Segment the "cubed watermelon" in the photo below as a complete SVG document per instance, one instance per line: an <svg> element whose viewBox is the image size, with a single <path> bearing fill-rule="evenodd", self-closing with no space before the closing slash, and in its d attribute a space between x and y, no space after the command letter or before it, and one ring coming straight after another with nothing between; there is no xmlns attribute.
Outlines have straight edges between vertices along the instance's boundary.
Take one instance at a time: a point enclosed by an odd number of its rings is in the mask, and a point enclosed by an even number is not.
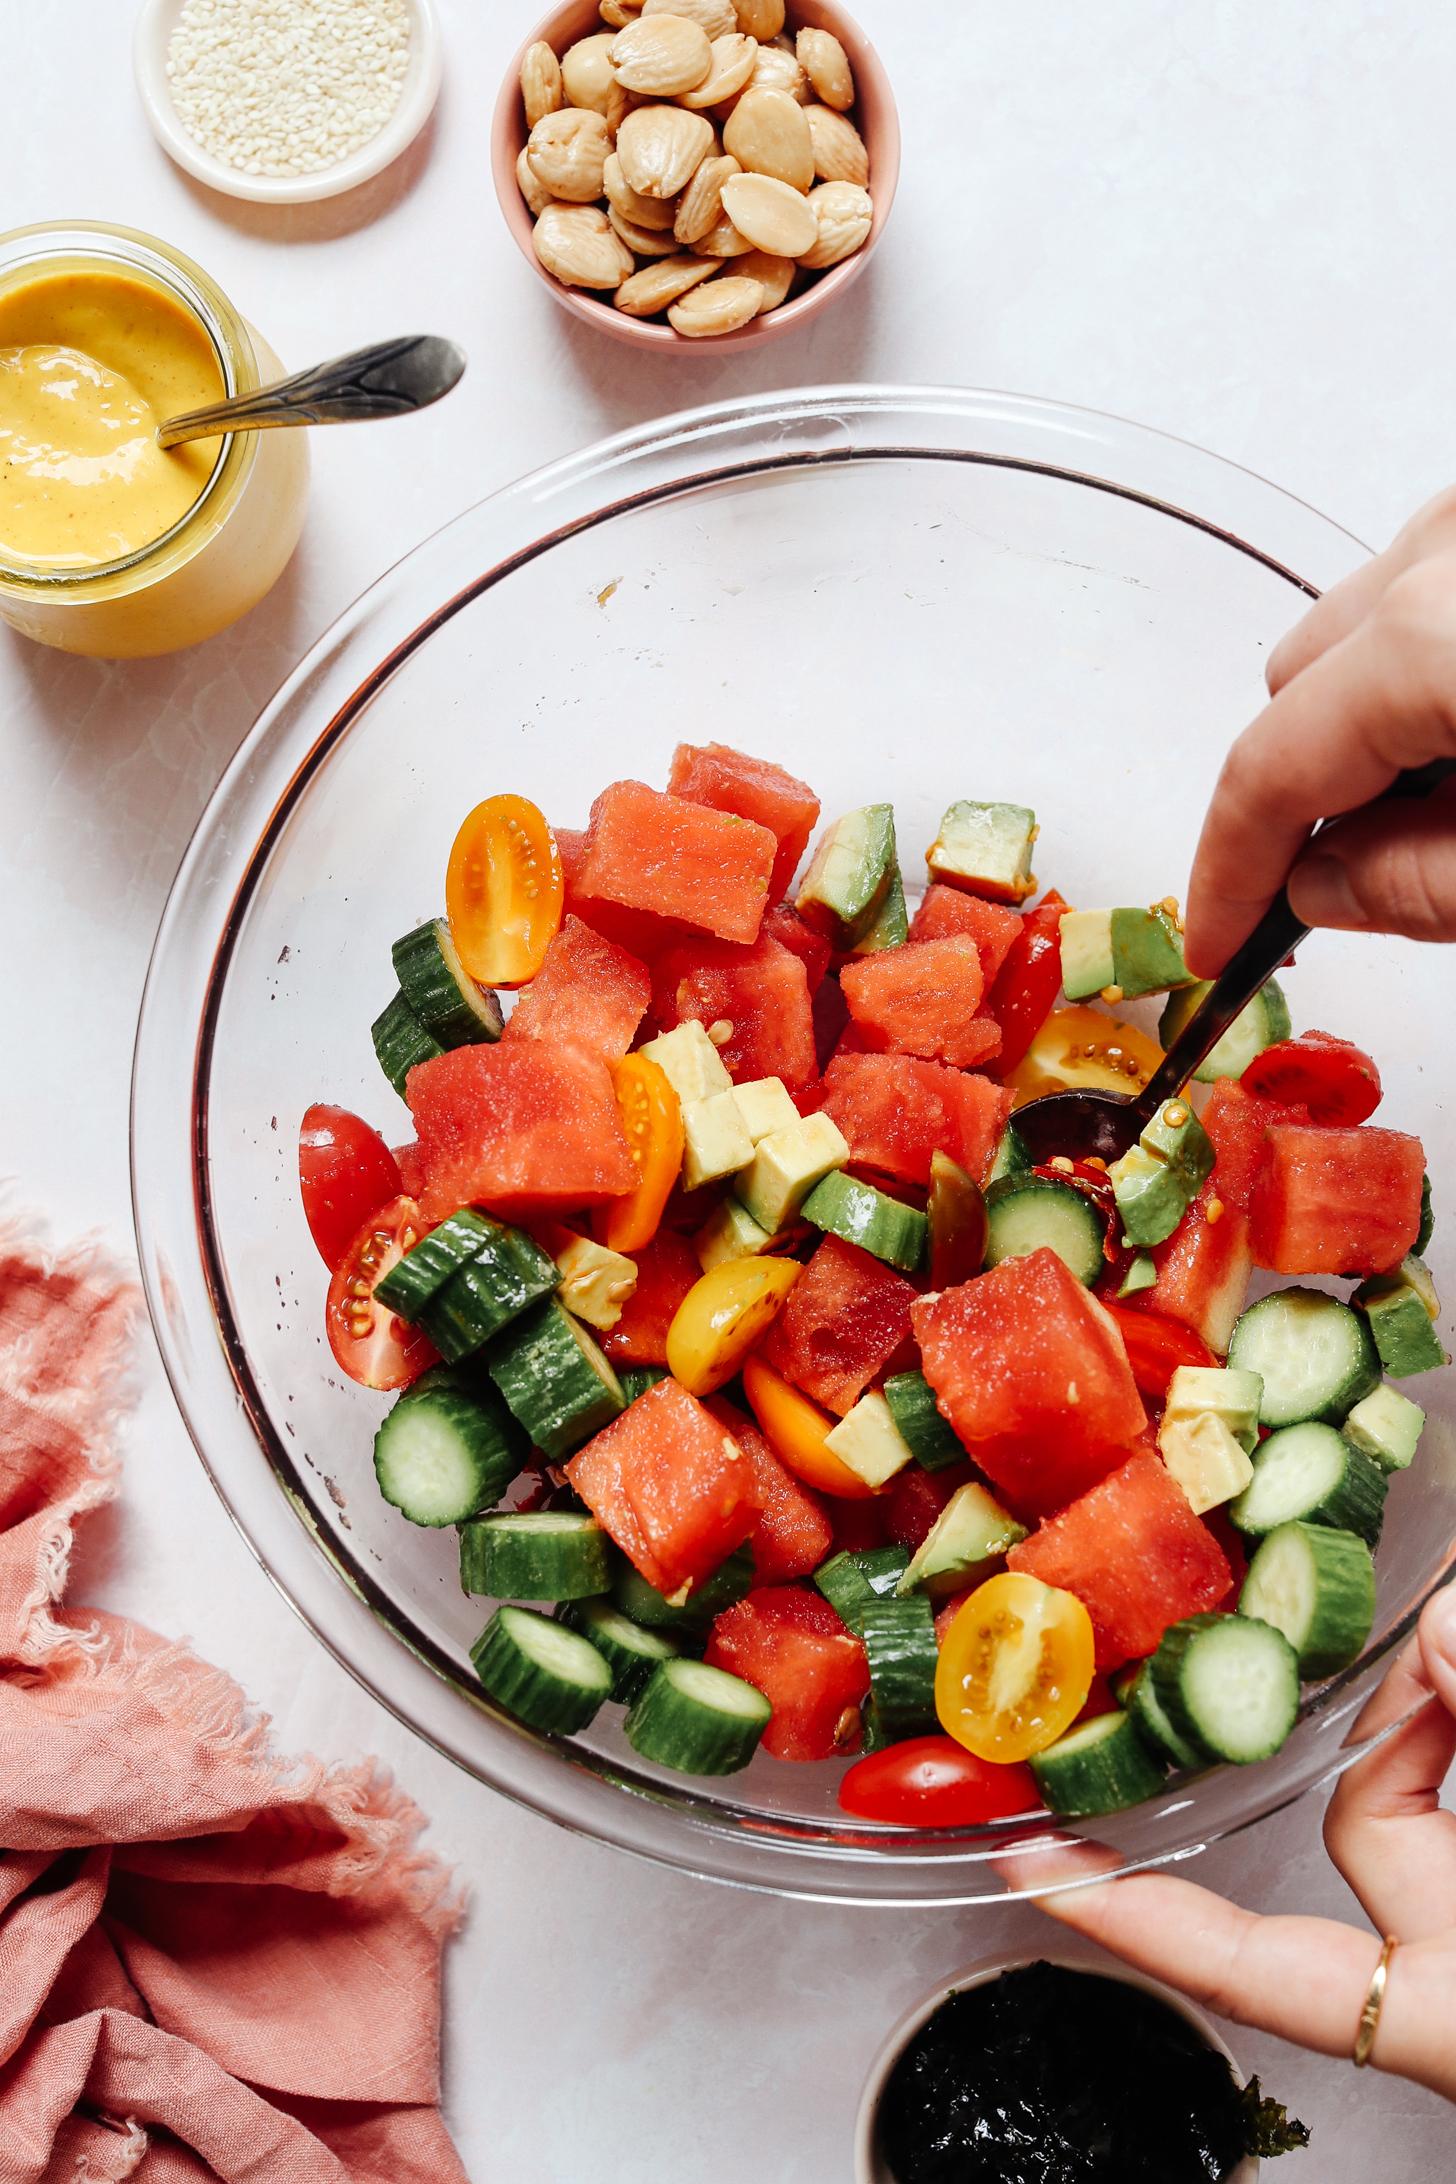
<svg viewBox="0 0 1456 2184"><path fill-rule="evenodd" d="M830 1234L820 1243L760 1346L766 1362L821 1405L842 1416L848 1412L869 1383L887 1368L907 1344L916 1290L907 1279L865 1251Z"/></svg>
<svg viewBox="0 0 1456 2184"><path fill-rule="evenodd" d="M687 1293L701 1277L702 1268L687 1236L665 1227L641 1250L632 1254L638 1269L637 1285L615 1326L603 1334L603 1347L617 1363L666 1365L666 1338L671 1322Z"/></svg>
<svg viewBox="0 0 1456 2184"><path fill-rule="evenodd" d="M970 1067L994 1054L1001 1046L999 1027L975 1016L985 988L978 949L972 937L963 934L896 947L844 965L839 979L853 1020L872 1047Z"/></svg>
<svg viewBox="0 0 1456 2184"><path fill-rule="evenodd" d="M925 1374L935 1391L938 1405L979 1466L1020 1513L1045 1514L1064 1506L1113 1470L1148 1422L1116 1324L1052 1250L1043 1248L1006 1262L956 1288L917 1301L911 1313Z"/></svg>
<svg viewBox="0 0 1456 2184"><path fill-rule="evenodd" d="M708 1407L730 1433L751 1462L760 1513L751 1541L757 1583L766 1586L809 1576L832 1552L833 1530L825 1499L805 1486L786 1468L752 1419L719 1397L709 1401Z"/></svg>
<svg viewBox="0 0 1456 2184"><path fill-rule="evenodd" d="M820 801L808 786L777 765L716 743L705 746L679 745L674 754L667 787L674 795L756 822L774 834L777 845L771 883L775 896L787 893L819 815Z"/></svg>
<svg viewBox="0 0 1456 2184"><path fill-rule="evenodd" d="M927 1183L933 1151L942 1150L981 1181L988 1172L1011 1110L1013 1094L983 1077L916 1057L846 1052L832 1060L825 1074L822 1106L845 1135L856 1163L908 1182Z"/></svg>
<svg viewBox="0 0 1456 2184"><path fill-rule="evenodd" d="M1417 1137L1371 1125L1335 1129L1312 1124L1279 1123L1267 1130L1264 1163L1255 1187L1250 1216L1251 1245L1256 1265L1281 1274L1367 1275L1393 1271L1413 1248L1420 1226L1425 1154Z"/></svg>
<svg viewBox="0 0 1456 2184"><path fill-rule="evenodd" d="M770 885L778 844L770 830L754 822L628 780L610 785L593 803L586 850L576 878L580 894L681 923L735 943L750 944L756 937L770 899Z"/></svg>
<svg viewBox="0 0 1456 2184"><path fill-rule="evenodd" d="M1214 1086L1202 1114L1203 1124L1214 1146L1216 1159L1215 1190L1224 1204L1244 1214L1249 1212L1256 1183L1264 1162L1267 1130L1275 1122L1308 1120L1303 1111L1251 1095L1234 1079L1219 1079Z"/></svg>
<svg viewBox="0 0 1456 2184"><path fill-rule="evenodd" d="M888 1498L883 1494L864 1499L832 1498L829 1504L833 1533L832 1547L834 1552L865 1552L890 1544Z"/></svg>
<svg viewBox="0 0 1456 2184"><path fill-rule="evenodd" d="M774 939L761 937L750 948L733 948L719 942L669 950L659 963L655 984L655 1012L664 1030L692 1018L705 1026L727 1022L732 1030L718 1051L734 1082L746 1082L777 1075L791 1091L811 1083L818 1075L811 994L804 962Z"/></svg>
<svg viewBox="0 0 1456 2184"><path fill-rule="evenodd" d="M1222 1196L1219 1169L1196 1197L1171 1238L1152 1253L1157 1267L1157 1282L1135 1299L1135 1306L1168 1317L1195 1331L1219 1355L1226 1354L1233 1327L1242 1310L1253 1266L1248 1217Z"/></svg>
<svg viewBox="0 0 1456 2184"><path fill-rule="evenodd" d="M551 830L556 843L562 866L565 890L569 899L576 886L577 878L586 850L587 836L585 830L566 829L553 826Z"/></svg>
<svg viewBox="0 0 1456 2184"><path fill-rule="evenodd" d="M781 902L773 905L765 915L759 938L771 938L798 956L804 965L811 995L818 991L828 971L833 953L831 942L811 927L790 902Z"/></svg>
<svg viewBox="0 0 1456 2184"><path fill-rule="evenodd" d="M870 1688L864 1647L824 1598L804 1585L757 1588L715 1620L705 1656L706 1661L752 1683L769 1701L774 1712L763 1738L763 1750L785 1761L818 1761L857 1751L861 1740L860 1707Z"/></svg>
<svg viewBox="0 0 1456 2184"><path fill-rule="evenodd" d="M427 1189L428 1174L424 1151L416 1140L393 1148L393 1157L399 1172L400 1188L404 1194L418 1201L422 1199Z"/></svg>
<svg viewBox="0 0 1456 2184"><path fill-rule="evenodd" d="M914 943L964 935L976 941L985 988L989 992L1023 923L1022 914L938 881L930 884L909 926L909 940Z"/></svg>
<svg viewBox="0 0 1456 2184"><path fill-rule="evenodd" d="M429 1179L421 1210L432 1223L465 1205L479 1205L509 1220L596 1204L633 1188L636 1174L620 1119L611 1077L600 1056L579 1048L523 1039L511 1044L475 1044L451 1050L412 1069L405 1085Z"/></svg>
<svg viewBox="0 0 1456 2184"><path fill-rule="evenodd" d="M759 1513L752 1463L716 1418L674 1379L658 1382L582 1448L564 1468L570 1485L646 1580L666 1595L703 1582L754 1529Z"/></svg>
<svg viewBox="0 0 1456 2184"><path fill-rule="evenodd" d="M503 1042L527 1038L546 1039L558 1044L575 1044L613 1060L628 1051L651 999L651 978L646 966L622 947L599 935L570 913L548 948L539 972L518 997L503 1034Z"/></svg>
<svg viewBox="0 0 1456 2184"><path fill-rule="evenodd" d="M955 1492L971 1478L970 1465L954 1463L931 1474L916 1464L907 1465L893 1477L884 1495L890 1537L913 1554L925 1540Z"/></svg>
<svg viewBox="0 0 1456 2184"><path fill-rule="evenodd" d="M1193 1513L1184 1494L1158 1457L1140 1452L1008 1553L1009 1566L1076 1595L1086 1606L1094 1628L1097 1667L1104 1671L1155 1652L1167 1628L1189 1616L1215 1609L1228 1595L1232 1575L1227 1558L1207 1526Z"/></svg>

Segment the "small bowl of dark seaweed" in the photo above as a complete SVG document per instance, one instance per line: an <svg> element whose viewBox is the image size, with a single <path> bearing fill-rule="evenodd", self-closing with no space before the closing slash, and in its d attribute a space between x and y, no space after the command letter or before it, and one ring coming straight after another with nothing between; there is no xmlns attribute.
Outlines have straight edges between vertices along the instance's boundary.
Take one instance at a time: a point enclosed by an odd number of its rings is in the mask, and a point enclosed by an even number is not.
<svg viewBox="0 0 1456 2184"><path fill-rule="evenodd" d="M1244 2086L1234 2058L1209 2019L1172 1990L1089 1955L982 1964L925 1999L891 2033L867 2081L857 2124L855 2184L1255 2184L1261 2156L1306 2144L1309 2134L1276 2103L1261 2099L1257 2079Z"/></svg>

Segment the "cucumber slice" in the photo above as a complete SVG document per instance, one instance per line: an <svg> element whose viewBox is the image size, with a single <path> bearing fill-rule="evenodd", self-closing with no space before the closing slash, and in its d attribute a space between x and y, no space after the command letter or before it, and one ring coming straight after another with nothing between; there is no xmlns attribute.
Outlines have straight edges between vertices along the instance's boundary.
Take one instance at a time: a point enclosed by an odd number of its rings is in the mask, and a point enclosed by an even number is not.
<svg viewBox="0 0 1456 2184"><path fill-rule="evenodd" d="M1276 980L1271 980L1242 1011L1194 1074L1196 1081L1211 1084L1222 1078L1239 1078L1257 1055L1269 1046L1289 1037L1292 1026L1287 1002ZM1160 1016L1158 1041L1166 1051L1211 988L1205 981L1173 992Z"/></svg>
<svg viewBox="0 0 1456 2184"><path fill-rule="evenodd" d="M801 1208L803 1218L823 1230L861 1247L879 1259L907 1273L916 1273L924 1259L928 1224L926 1214L836 1170L825 1176L806 1197Z"/></svg>
<svg viewBox="0 0 1456 2184"><path fill-rule="evenodd" d="M652 1366L627 1366L615 1367L625 1403L629 1405L662 1380L669 1377L664 1367Z"/></svg>
<svg viewBox="0 0 1456 2184"><path fill-rule="evenodd" d="M617 1703L630 1704L640 1693L657 1665L680 1654L679 1642L668 1632L645 1628L626 1617L607 1598L595 1597L562 1602L557 1618L588 1639L607 1662L613 1676L611 1696Z"/></svg>
<svg viewBox="0 0 1456 2184"><path fill-rule="evenodd" d="M624 1556L618 1559L612 1574L611 1591L614 1604L625 1616L647 1628L676 1630L702 1635L716 1616L745 1596L754 1584L755 1572L751 1547L747 1543L736 1550L699 1587L681 1596L667 1597L651 1585Z"/></svg>
<svg viewBox="0 0 1456 2184"><path fill-rule="evenodd" d="M532 1599L555 1602L603 1594L611 1575L610 1544L607 1535L595 1518L568 1511L516 1511L483 1517L460 1527L460 1582L464 1593L507 1600Z"/></svg>
<svg viewBox="0 0 1456 2184"><path fill-rule="evenodd" d="M893 1594L908 1565L908 1555L902 1547L891 1546L878 1549L839 1552L827 1560L814 1574L814 1583L856 1637L863 1637L863 1610L876 1599Z"/></svg>
<svg viewBox="0 0 1456 2184"><path fill-rule="evenodd" d="M494 1223L468 1207L450 1216L405 1254L394 1268L377 1284L375 1295L389 1310L412 1322L417 1320L450 1278L489 1244Z"/></svg>
<svg viewBox="0 0 1456 2184"><path fill-rule="evenodd" d="M934 1732L938 1726L935 1704L935 1682L938 1653L931 1603L922 1593L901 1597L874 1597L860 1609L861 1635L868 1660L872 1695L887 1735L892 1740Z"/></svg>
<svg viewBox="0 0 1456 2184"><path fill-rule="evenodd" d="M461 1523L495 1504L521 1470L528 1452L526 1442L491 1390L479 1394L437 1383L426 1389L411 1389L399 1397L379 1427L374 1440L374 1471L383 1498L416 1525L437 1527Z"/></svg>
<svg viewBox="0 0 1456 2184"><path fill-rule="evenodd" d="M1090 1287L1105 1266L1106 1223L1091 1200L1077 1188L1043 1175L1010 1175L989 1186L986 1193L988 1231L985 1261L987 1268L1045 1247L1054 1251L1078 1280Z"/></svg>
<svg viewBox="0 0 1456 2184"><path fill-rule="evenodd" d="M499 1606L471 1651L472 1662L483 1687L506 1709L527 1725L543 1733L572 1734L586 1727L611 1693L612 1673L607 1661L586 1638L536 1610Z"/></svg>
<svg viewBox="0 0 1456 2184"><path fill-rule="evenodd" d="M1156 1695L1174 1729L1207 1757L1243 1765L1269 1758L1284 1745L1296 1721L1299 1702L1299 1663L1293 1647L1272 1625L1241 1615L1197 1615L1169 1628L1151 1662L1151 1672Z"/></svg>
<svg viewBox="0 0 1456 2184"><path fill-rule="evenodd" d="M1033 1165L1028 1148L1013 1124L1008 1124L1003 1133L987 1181L988 1185L1010 1175L1028 1173Z"/></svg>
<svg viewBox="0 0 1456 2184"><path fill-rule="evenodd" d="M1309 1420L1337 1423L1380 1382L1379 1362L1366 1320L1350 1307L1318 1290L1295 1286L1268 1295L1246 1309L1234 1327L1227 1356L1228 1365L1258 1373L1263 1382L1259 1416L1263 1425L1276 1428Z"/></svg>
<svg viewBox="0 0 1456 2184"><path fill-rule="evenodd" d="M1355 1533L1306 1522L1290 1522L1267 1534L1252 1558L1239 1601L1239 1611L1281 1630L1295 1650L1303 1678L1318 1679L1333 1675L1359 1657L1370 1635L1376 1607L1376 1578L1369 1544Z"/></svg>
<svg viewBox="0 0 1456 2184"><path fill-rule="evenodd" d="M1227 1507L1231 1520L1241 1531L1258 1537L1296 1520L1354 1532L1374 1546L1379 1540L1388 1480L1376 1461L1353 1446L1335 1428L1311 1421L1272 1432L1255 1452L1253 1480Z"/></svg>
<svg viewBox="0 0 1456 2184"><path fill-rule="evenodd" d="M396 1092L402 1097L409 1072L421 1063L438 1057L445 1049L425 1028L401 993L397 993L371 1025L371 1038L379 1065Z"/></svg>
<svg viewBox="0 0 1456 2184"><path fill-rule="evenodd" d="M967 1452L937 1407L934 1393L924 1375L916 1369L886 1379L883 1392L900 1435L910 1447L918 1464L927 1471L938 1471L963 1460Z"/></svg>
<svg viewBox="0 0 1456 2184"><path fill-rule="evenodd" d="M862 1725L862 1750L864 1757L884 1749L899 1740L887 1731L875 1699L871 1697L866 1699L861 1711Z"/></svg>
<svg viewBox="0 0 1456 2184"><path fill-rule="evenodd" d="M485 1234L476 1251L438 1290L420 1312L418 1320L443 1358L452 1364L474 1352L556 1287L559 1276L554 1262L528 1236L483 1217Z"/></svg>
<svg viewBox="0 0 1456 2184"><path fill-rule="evenodd" d="M727 1672L687 1658L664 1661L654 1670L629 1711L624 1725L628 1742L644 1759L688 1775L717 1776L734 1772L749 1764L772 1714L769 1701L749 1683Z"/></svg>
<svg viewBox="0 0 1456 2184"><path fill-rule="evenodd" d="M1032 1756L1030 1766L1049 1810L1064 1817L1091 1817L1125 1809L1157 1795L1163 1786L1163 1773L1128 1714L1115 1710L1079 1724L1045 1750Z"/></svg>
<svg viewBox="0 0 1456 2184"><path fill-rule="evenodd" d="M1157 1695L1149 1661L1139 1662L1127 1679L1118 1678L1114 1685L1115 1694L1140 1733L1156 1755L1170 1760L1182 1770L1198 1768L1204 1764L1204 1756L1193 1743L1181 1735L1171 1722Z"/></svg>
<svg viewBox="0 0 1456 2184"><path fill-rule="evenodd" d="M625 1408L625 1398L613 1368L593 1339L552 1296L521 1318L494 1344L487 1362L489 1372L513 1414L530 1435L533 1445L550 1458L560 1459L605 1426Z"/></svg>
<svg viewBox="0 0 1456 2184"><path fill-rule="evenodd" d="M393 944L392 961L403 997L425 1030L444 1048L499 1040L504 1023L497 994L478 985L464 970L445 919L435 919L418 926Z"/></svg>
<svg viewBox="0 0 1456 2184"><path fill-rule="evenodd" d="M1416 1454L1426 1418L1422 1408L1387 1383L1383 1383L1353 1408L1341 1429L1347 1441L1373 1459L1387 1473L1408 1468Z"/></svg>

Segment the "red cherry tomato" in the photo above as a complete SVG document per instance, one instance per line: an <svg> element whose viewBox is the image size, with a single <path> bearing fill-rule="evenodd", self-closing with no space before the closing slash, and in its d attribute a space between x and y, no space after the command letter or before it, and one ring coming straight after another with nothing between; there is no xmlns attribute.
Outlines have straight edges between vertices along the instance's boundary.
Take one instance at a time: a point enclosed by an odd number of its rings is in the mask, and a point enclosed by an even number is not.
<svg viewBox="0 0 1456 2184"><path fill-rule="evenodd" d="M1262 1098L1303 1106L1316 1125L1355 1126L1367 1120L1381 1100L1382 1087L1375 1061L1350 1042L1319 1032L1308 1032L1268 1047L1249 1064L1240 1080L1245 1090Z"/></svg>
<svg viewBox="0 0 1456 2184"><path fill-rule="evenodd" d="M1134 1378L1141 1394L1160 1405L1165 1399L1173 1371L1180 1366L1215 1366L1220 1361L1193 1330L1161 1315L1136 1307L1107 1302L1106 1307L1113 1317L1122 1336Z"/></svg>
<svg viewBox="0 0 1456 2184"><path fill-rule="evenodd" d="M438 1358L425 1335L374 1301L375 1286L426 1232L416 1202L401 1194L366 1219L332 1276L326 1306L327 1335L335 1360L350 1378L372 1390L387 1391L405 1387Z"/></svg>
<svg viewBox="0 0 1456 2184"><path fill-rule="evenodd" d="M339 1106L316 1104L307 1109L300 1128L298 1151L299 1180L304 1213L314 1242L329 1269L336 1269L365 1221L403 1188L397 1162L378 1133L357 1115Z"/></svg>
<svg viewBox="0 0 1456 2184"><path fill-rule="evenodd" d="M1041 1808L1042 1800L1029 1766L983 1761L947 1736L926 1736L896 1744L859 1760L844 1776L839 1793L842 1808L859 1818L902 1825L935 1828L968 1826Z"/></svg>
<svg viewBox="0 0 1456 2184"><path fill-rule="evenodd" d="M1049 890L1037 908L1024 914L1022 928L1013 941L984 1006L1002 1028L1002 1045L996 1066L1003 1078L1023 1059L1037 1032L1050 1014L1061 988L1060 922L1069 907L1055 890Z"/></svg>

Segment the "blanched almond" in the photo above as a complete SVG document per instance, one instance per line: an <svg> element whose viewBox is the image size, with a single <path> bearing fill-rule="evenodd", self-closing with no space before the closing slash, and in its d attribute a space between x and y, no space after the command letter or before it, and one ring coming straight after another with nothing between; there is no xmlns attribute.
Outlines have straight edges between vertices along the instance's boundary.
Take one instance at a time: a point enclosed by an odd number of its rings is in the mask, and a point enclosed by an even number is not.
<svg viewBox="0 0 1456 2184"><path fill-rule="evenodd" d="M700 25L676 14L660 14L649 17L644 15L622 30L613 44L611 59L617 82L632 92L668 98L696 87L709 75L711 67L711 43Z"/></svg>
<svg viewBox="0 0 1456 2184"><path fill-rule="evenodd" d="M706 234L694 245L697 255L718 259L728 259L746 254L752 247L725 213Z"/></svg>
<svg viewBox="0 0 1456 2184"><path fill-rule="evenodd" d="M754 40L740 33L734 32L714 40L711 47L712 63L708 77L699 86L680 96L680 103L690 110L697 111L717 106L737 96L751 80L760 50Z"/></svg>
<svg viewBox="0 0 1456 2184"><path fill-rule="evenodd" d="M844 46L830 31L806 26L798 32L796 44L797 57L819 98L828 106L839 111L846 111L854 104L855 91L852 71Z"/></svg>
<svg viewBox="0 0 1456 2184"><path fill-rule="evenodd" d="M622 122L630 112L646 102L626 90L613 76L607 99L605 114L609 135L615 143Z"/></svg>
<svg viewBox="0 0 1456 2184"><path fill-rule="evenodd" d="M699 24L711 41L737 30L736 12L731 0L643 0L641 12L644 17L668 12Z"/></svg>
<svg viewBox="0 0 1456 2184"><path fill-rule="evenodd" d="M673 225L674 235L680 244L694 245L715 225L722 213L722 187L727 178L741 171L737 160L728 154L713 154L701 163L679 199Z"/></svg>
<svg viewBox="0 0 1456 2184"><path fill-rule="evenodd" d="M777 308L786 300L798 269L793 260L755 250L734 259L734 275L756 279L764 289L764 301L760 307L760 313Z"/></svg>
<svg viewBox="0 0 1456 2184"><path fill-rule="evenodd" d="M536 178L530 167L524 146L518 156L516 167L516 178L523 197L533 215L539 216L553 200L552 192Z"/></svg>
<svg viewBox="0 0 1456 2184"><path fill-rule="evenodd" d="M626 221L638 227L660 232L673 229L677 208L676 200L663 201L646 197L635 191L626 183L617 154L613 152L607 159L604 169L604 186L610 209L615 208Z"/></svg>
<svg viewBox="0 0 1456 2184"><path fill-rule="evenodd" d="M668 309L669 322L678 333L688 338L707 338L737 331L757 315L763 301L763 289L758 281L730 276L709 280L692 289Z"/></svg>
<svg viewBox="0 0 1456 2184"><path fill-rule="evenodd" d="M661 312L692 288L720 270L717 261L691 256L675 256L641 268L627 279L617 291L613 300L618 308L635 317L652 317Z"/></svg>
<svg viewBox="0 0 1456 2184"><path fill-rule="evenodd" d="M651 105L635 109L624 118L617 135L616 150L625 182L642 195L659 199L675 198L685 186L695 169L714 147L714 131L704 116L666 105Z"/></svg>
<svg viewBox="0 0 1456 2184"><path fill-rule="evenodd" d="M807 77L792 51L775 44L759 47L753 74L746 88L750 90L769 89L783 90L800 104L808 104L813 96Z"/></svg>
<svg viewBox="0 0 1456 2184"><path fill-rule="evenodd" d="M614 40L613 32L604 31L579 40L568 49L561 59L561 71L566 100L573 107L595 111L606 117L614 78L609 56Z"/></svg>
<svg viewBox="0 0 1456 2184"><path fill-rule="evenodd" d="M566 285L598 289L617 289L634 270L633 254L612 228L605 214L595 205L554 203L546 208L537 221L534 233L535 252L545 269Z"/></svg>
<svg viewBox="0 0 1456 2184"><path fill-rule="evenodd" d="M744 173L727 179L723 187L723 209L728 218L754 249L768 251L771 255L794 258L815 246L819 234L816 218L807 198L789 184L763 173Z"/></svg>
<svg viewBox="0 0 1456 2184"><path fill-rule="evenodd" d="M603 22L619 30L636 19L640 11L640 0L600 0L599 14Z"/></svg>
<svg viewBox="0 0 1456 2184"><path fill-rule="evenodd" d="M609 204L607 209L609 220L614 230L638 257L650 259L676 254L678 246L671 232L644 227L626 218L615 204Z"/></svg>
<svg viewBox="0 0 1456 2184"><path fill-rule="evenodd" d="M804 109L812 143L816 175L826 181L846 181L865 186L869 177L868 152L862 137L847 116L827 106L815 104Z"/></svg>
<svg viewBox="0 0 1456 2184"><path fill-rule="evenodd" d="M824 183L810 192L807 202L816 220L817 240L811 249L799 254L799 263L807 269L818 270L837 264L860 249L869 236L873 221L873 205L868 189L844 180Z"/></svg>
<svg viewBox="0 0 1456 2184"><path fill-rule="evenodd" d="M749 89L740 99L724 128L724 147L746 171L773 177L804 193L814 181L813 145L804 109L784 91Z"/></svg>
<svg viewBox="0 0 1456 2184"><path fill-rule="evenodd" d="M786 15L785 0L734 0L740 29L762 42L771 40L784 30Z"/></svg>
<svg viewBox="0 0 1456 2184"><path fill-rule="evenodd" d="M543 117L531 131L525 153L532 172L557 200L578 203L591 203L602 196L604 164L612 145L603 116L586 109L566 108Z"/></svg>
<svg viewBox="0 0 1456 2184"><path fill-rule="evenodd" d="M528 128L534 128L538 121L561 108L564 102L562 69L550 44L538 40L528 48L521 65L520 82Z"/></svg>

